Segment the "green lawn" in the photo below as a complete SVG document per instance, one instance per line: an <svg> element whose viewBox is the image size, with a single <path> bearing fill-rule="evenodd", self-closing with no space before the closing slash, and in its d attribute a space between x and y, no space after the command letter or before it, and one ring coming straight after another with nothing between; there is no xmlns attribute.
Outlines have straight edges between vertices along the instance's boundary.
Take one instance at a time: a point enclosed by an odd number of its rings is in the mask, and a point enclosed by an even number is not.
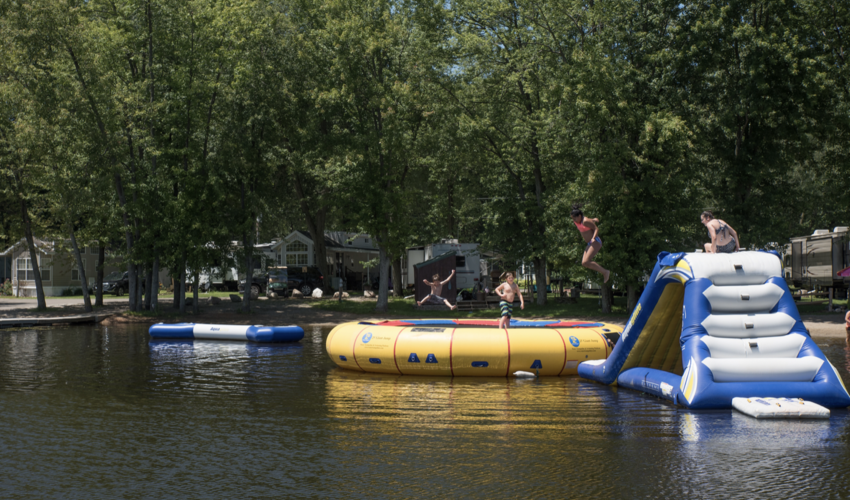
<svg viewBox="0 0 850 500"><path fill-rule="evenodd" d="M205 298L214 296L222 298L228 298L230 294L236 294L239 292L212 292L208 293L198 293L199 298ZM46 299L77 299L82 301L85 298L81 295L59 296L47 296ZM173 298L173 293L171 292L161 291L158 296L160 301ZM103 295L104 299L109 299L120 298L128 301L128 296L126 293L120 297L116 297L116 295L107 293ZM38 298L36 297L26 297L0 296L0 298L15 298L35 300ZM190 292L186 294L186 298L192 298L194 294ZM95 294L90 295L92 302L95 298Z"/></svg>
<svg viewBox="0 0 850 500"><path fill-rule="evenodd" d="M600 309L599 296L589 295L584 295L574 304L562 303L556 300L554 295L550 295L547 305L541 307L526 301L526 307L522 311L516 303L514 309L514 318L531 317L562 318L591 317L618 317L622 318L627 316L625 297L614 297L613 313L603 314ZM420 311L416 309L414 299L391 298L389 302L389 313L394 315L405 316L413 318L499 318L499 309L490 309L471 311L454 311L444 310ZM343 312L367 315L375 315L375 301L356 301L344 300L340 302L332 299L323 299L311 302L311 306L323 310Z"/></svg>
<svg viewBox="0 0 850 500"><path fill-rule="evenodd" d="M803 314L842 314L844 313L832 312L827 312L826 308L829 302L814 304L806 304L812 300L804 299L795 302L800 313ZM833 300L833 307L835 308L844 306L845 310L848 306L848 300ZM816 300L823 300L821 297Z"/></svg>

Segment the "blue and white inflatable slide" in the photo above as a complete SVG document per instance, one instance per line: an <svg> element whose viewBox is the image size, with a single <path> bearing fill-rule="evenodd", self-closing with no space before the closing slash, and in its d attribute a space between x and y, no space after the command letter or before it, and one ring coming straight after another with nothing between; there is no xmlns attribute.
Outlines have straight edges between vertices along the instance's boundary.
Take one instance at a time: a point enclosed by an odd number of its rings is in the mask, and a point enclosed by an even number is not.
<svg viewBox="0 0 850 500"><path fill-rule="evenodd" d="M732 398L771 397L801 398L829 408L850 407L850 397L838 373L807 333L782 274L781 262L774 252L740 252L731 254L669 253L660 254L649 281L614 350L606 360L588 361L578 365L578 376L606 384L616 384L651 394L694 409L732 408Z"/></svg>

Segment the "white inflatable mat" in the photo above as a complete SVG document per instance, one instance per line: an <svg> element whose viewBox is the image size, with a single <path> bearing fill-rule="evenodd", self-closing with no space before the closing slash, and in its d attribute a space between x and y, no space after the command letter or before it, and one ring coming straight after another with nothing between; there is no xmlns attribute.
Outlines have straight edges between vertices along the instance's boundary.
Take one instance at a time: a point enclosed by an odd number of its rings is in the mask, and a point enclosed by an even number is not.
<svg viewBox="0 0 850 500"><path fill-rule="evenodd" d="M799 399L756 397L748 398L738 397L732 399L732 404L735 409L747 415L758 418L830 418L830 410L817 404Z"/></svg>

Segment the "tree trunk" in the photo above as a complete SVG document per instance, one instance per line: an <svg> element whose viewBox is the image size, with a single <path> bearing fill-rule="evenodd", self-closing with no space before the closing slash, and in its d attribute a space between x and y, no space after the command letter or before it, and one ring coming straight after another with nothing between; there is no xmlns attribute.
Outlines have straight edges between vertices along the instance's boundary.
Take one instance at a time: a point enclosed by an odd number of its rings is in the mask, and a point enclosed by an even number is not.
<svg viewBox="0 0 850 500"><path fill-rule="evenodd" d="M547 261L546 257L540 257L535 259L535 263L536 279L538 287L537 304L543 307L547 302L547 293L546 289L547 283Z"/></svg>
<svg viewBox="0 0 850 500"><path fill-rule="evenodd" d="M34 242L32 231L31 219L29 217L25 199L21 198L21 207L26 239L31 259L36 286L37 302L37 309L46 309L46 301L44 293L38 261L38 254ZM20 290L20 280L17 288Z"/></svg>
<svg viewBox="0 0 850 500"><path fill-rule="evenodd" d="M339 275L340 281L339 279L338 294L338 302L342 303L341 302L344 289L344 284L343 286L344 278L344 253L341 258L341 264L339 267Z"/></svg>
<svg viewBox="0 0 850 500"><path fill-rule="evenodd" d="M77 242L72 224L70 230L70 238L75 259L77 263L78 270L81 283L84 302L84 306L85 312L92 312L92 306L87 285L87 279L84 266Z"/></svg>
<svg viewBox="0 0 850 500"><path fill-rule="evenodd" d="M316 256L316 260L315 264L319 269L323 277L323 286L330 288L332 277L328 267L327 258L327 252L324 238L326 214L326 210L321 208L312 212L310 200L307 197L301 180L297 174L292 176L297 197L298 196L302 212L307 223L308 230L313 241L313 246Z"/></svg>
<svg viewBox="0 0 850 500"><path fill-rule="evenodd" d="M186 292L186 254L184 250L183 257L180 263L181 265L180 271L179 290L179 310L180 314L185 314L186 312L185 296Z"/></svg>
<svg viewBox="0 0 850 500"><path fill-rule="evenodd" d="M173 296L173 309L179 309L180 305L180 289L179 282L180 274L178 273L175 275L172 270L170 274L172 280L173 292L172 290Z"/></svg>
<svg viewBox="0 0 850 500"><path fill-rule="evenodd" d="M251 290L253 283L253 264L252 260L253 254L253 246L250 236L251 232L246 230L243 234L243 245L246 255L246 277L243 296L242 309L243 312L250 312L250 302L252 298Z"/></svg>
<svg viewBox="0 0 850 500"><path fill-rule="evenodd" d="M196 317L199 313L199 274L196 270L193 277L193 312Z"/></svg>
<svg viewBox="0 0 850 500"><path fill-rule="evenodd" d="M379 243L379 276L378 299L375 311L379 313L386 313L388 310L388 277L390 265L390 260L384 247L383 241Z"/></svg>
<svg viewBox="0 0 850 500"><path fill-rule="evenodd" d="M145 275L143 266L137 265L136 272L137 270L136 279L136 292L135 296L136 304L136 310L139 311L143 310L144 299L143 301L144 277Z"/></svg>
<svg viewBox="0 0 850 500"><path fill-rule="evenodd" d="M153 267L150 267L147 272L145 282L145 295L143 307L146 310L151 310L152 291L154 290L153 285Z"/></svg>
<svg viewBox="0 0 850 500"><path fill-rule="evenodd" d="M627 287L627 309L630 314L635 308L639 299L638 293L638 289L637 285L629 284Z"/></svg>
<svg viewBox="0 0 850 500"><path fill-rule="evenodd" d="M135 293L136 295L137 268L136 264L132 262L128 262L128 296L130 311L137 311Z"/></svg>
<svg viewBox="0 0 850 500"><path fill-rule="evenodd" d="M392 271L393 293L393 297L403 297L403 293L404 291L402 285L401 272L402 256L392 260Z"/></svg>
<svg viewBox="0 0 850 500"><path fill-rule="evenodd" d="M613 304L613 292L609 284L603 284L600 290L601 302L601 313L611 313Z"/></svg>
<svg viewBox="0 0 850 500"><path fill-rule="evenodd" d="M154 259L152 272L153 278L153 284L151 292L152 293L151 302L151 311L156 311L158 306L159 280L159 258L157 255Z"/></svg>
<svg viewBox="0 0 850 500"><path fill-rule="evenodd" d="M98 259L96 269L96 289L95 306L103 306L103 288L104 270L105 254L104 241L98 241Z"/></svg>

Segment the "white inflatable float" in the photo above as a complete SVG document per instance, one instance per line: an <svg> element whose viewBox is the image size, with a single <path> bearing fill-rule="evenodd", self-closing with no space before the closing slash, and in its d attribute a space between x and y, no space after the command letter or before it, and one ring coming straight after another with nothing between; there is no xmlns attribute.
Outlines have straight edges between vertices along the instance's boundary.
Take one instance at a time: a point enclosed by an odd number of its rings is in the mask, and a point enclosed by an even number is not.
<svg viewBox="0 0 850 500"><path fill-rule="evenodd" d="M758 419L777 418L803 418L826 419L830 418L830 411L826 408L817 404L799 399L759 397L747 398L737 397L732 399L732 406L740 412Z"/></svg>

